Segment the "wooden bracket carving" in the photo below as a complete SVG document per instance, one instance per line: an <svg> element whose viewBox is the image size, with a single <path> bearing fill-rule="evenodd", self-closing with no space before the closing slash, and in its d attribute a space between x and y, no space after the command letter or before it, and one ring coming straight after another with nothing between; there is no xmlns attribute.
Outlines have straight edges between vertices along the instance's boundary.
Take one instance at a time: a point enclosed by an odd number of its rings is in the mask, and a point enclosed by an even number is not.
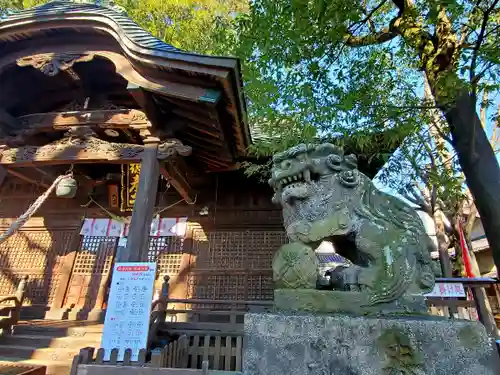
<svg viewBox="0 0 500 375"><path fill-rule="evenodd" d="M88 127L82 126L78 127L71 127L64 138L43 146L27 146L10 148L6 145L0 146L0 164L18 166L69 164L102 162L109 163L135 163L140 162L146 146L134 144L108 142L97 138L96 134ZM191 147L183 145L179 140L174 139L158 144L158 159L163 160L171 157L190 155Z"/></svg>
<svg viewBox="0 0 500 375"><path fill-rule="evenodd" d="M158 149L158 159L161 160L178 156L187 156L191 155L192 151L191 147L183 144L180 140L176 139L169 139L159 144Z"/></svg>
<svg viewBox="0 0 500 375"><path fill-rule="evenodd" d="M87 62L92 60L94 56L93 54L63 54L50 53L46 54L39 54L20 58L16 61L18 66L22 67L27 66L31 66L49 76L54 76L61 72L70 69L76 62Z"/></svg>
<svg viewBox="0 0 500 375"><path fill-rule="evenodd" d="M66 112L58 112L37 114L33 114L20 117L17 120L20 125L14 134L24 136L34 135L39 133L48 132L55 130L66 130L78 126L88 126L106 129L110 128L119 129L125 129L129 128L141 131L152 127L145 113L139 110L131 109L115 109L113 110L86 110Z"/></svg>
<svg viewBox="0 0 500 375"><path fill-rule="evenodd" d="M182 161L180 160L175 160L164 163L160 163L160 173L176 190L187 203L194 203L196 198L196 194L186 179L181 167Z"/></svg>

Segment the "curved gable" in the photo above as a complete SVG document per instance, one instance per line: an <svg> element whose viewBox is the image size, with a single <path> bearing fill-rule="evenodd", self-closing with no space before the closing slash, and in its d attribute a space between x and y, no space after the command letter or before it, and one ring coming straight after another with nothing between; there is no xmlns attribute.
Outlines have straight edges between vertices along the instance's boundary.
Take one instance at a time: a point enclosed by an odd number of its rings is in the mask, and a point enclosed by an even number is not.
<svg viewBox="0 0 500 375"><path fill-rule="evenodd" d="M156 38L144 30L126 16L113 10L90 4L78 4L63 2L53 2L33 9L21 11L0 21L0 79L4 82L11 80L11 88L22 87L23 81L13 81L20 69L34 69L23 65L31 57L35 60L65 54L94 56L94 62L75 62L75 69L83 71L83 64L97 64L96 60L103 59L113 62L117 74L132 86L140 87L154 95L155 103L159 106L163 106L179 120L190 124L186 132L186 143L192 145L194 150L199 149L211 170L235 167L237 159L244 155L251 142L246 116L246 108L243 95L239 61L233 58L213 57L182 51ZM5 93L5 97L0 96L0 106L8 111L12 108L12 95ZM27 98L40 97L44 101L49 97L42 92L30 95L31 87L27 87ZM211 163L210 151L215 144L219 148L212 154L216 160L219 154L221 160ZM205 130L210 133L213 129L214 140L204 138L203 134ZM110 72L105 72L102 77L94 77L102 81L108 80ZM47 80L39 79L45 87ZM17 109L24 103L16 103ZM18 64L22 58L23 64Z"/></svg>

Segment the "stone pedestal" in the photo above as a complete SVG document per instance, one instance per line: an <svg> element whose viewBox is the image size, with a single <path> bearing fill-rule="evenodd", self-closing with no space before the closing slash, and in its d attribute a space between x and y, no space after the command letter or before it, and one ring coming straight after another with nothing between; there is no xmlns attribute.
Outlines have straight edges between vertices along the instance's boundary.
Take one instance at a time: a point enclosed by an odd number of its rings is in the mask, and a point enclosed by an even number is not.
<svg viewBox="0 0 500 375"><path fill-rule="evenodd" d="M397 300L382 304L370 305L369 294L362 292L355 292L324 290L305 289L275 289L274 294L274 305L278 311L293 313L299 312L306 313L338 313L351 314L361 316L383 312L385 314L395 314L414 313L427 314L427 309L424 296L420 295L405 295Z"/></svg>
<svg viewBox="0 0 500 375"><path fill-rule="evenodd" d="M500 364L499 357L481 324L477 322L441 319L433 317L355 317L343 315L328 316L314 315L291 315L264 313L250 313L245 315L245 343L243 369L245 375L393 375L491 375L500 374Z"/></svg>

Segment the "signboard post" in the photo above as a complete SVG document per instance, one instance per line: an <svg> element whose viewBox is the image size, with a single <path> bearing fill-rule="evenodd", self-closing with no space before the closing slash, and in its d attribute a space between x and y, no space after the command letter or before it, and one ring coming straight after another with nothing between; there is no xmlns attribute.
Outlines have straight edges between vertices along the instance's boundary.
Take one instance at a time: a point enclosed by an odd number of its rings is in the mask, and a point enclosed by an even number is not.
<svg viewBox="0 0 500 375"><path fill-rule="evenodd" d="M101 347L105 349L105 360L109 360L111 351L115 348L119 349L118 360L122 362L125 349L131 348L132 352L132 360L137 360L139 349L146 348L148 335L151 308L156 270L156 263L131 262L125 263L116 263L114 267L103 332L102 336Z"/></svg>

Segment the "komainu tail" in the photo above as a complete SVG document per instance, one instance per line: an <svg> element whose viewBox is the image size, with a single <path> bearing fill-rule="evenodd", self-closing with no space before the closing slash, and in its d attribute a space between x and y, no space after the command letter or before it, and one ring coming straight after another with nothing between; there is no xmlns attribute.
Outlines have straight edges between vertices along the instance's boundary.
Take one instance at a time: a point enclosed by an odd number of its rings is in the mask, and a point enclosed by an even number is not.
<svg viewBox="0 0 500 375"><path fill-rule="evenodd" d="M376 289L373 290L373 294L370 296L368 306L384 303L388 303L398 299L408 290L415 279L417 266L415 257L411 257L412 262L407 262L405 257L401 256L393 263L394 264L390 267L392 271L390 275L386 274L381 277L380 281L377 281Z"/></svg>

